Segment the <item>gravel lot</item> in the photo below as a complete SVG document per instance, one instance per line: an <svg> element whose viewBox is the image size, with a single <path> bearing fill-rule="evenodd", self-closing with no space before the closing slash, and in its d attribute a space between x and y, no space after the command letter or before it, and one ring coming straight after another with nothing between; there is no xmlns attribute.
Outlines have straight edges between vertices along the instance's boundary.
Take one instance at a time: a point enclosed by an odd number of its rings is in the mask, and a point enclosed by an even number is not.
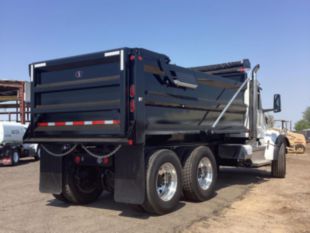
<svg viewBox="0 0 310 233"><path fill-rule="evenodd" d="M288 171L286 179L271 179L267 182L256 185L248 192L243 196L242 200L235 202L228 208L223 209L219 214L196 223L184 231L184 233L227 233L231 232L246 233L259 233L263 232L282 233L310 233L310 174L309 170L310 166L310 145L308 143L307 154L299 155L289 154L287 159Z"/></svg>
<svg viewBox="0 0 310 233"><path fill-rule="evenodd" d="M24 159L17 167L0 167L0 175L1 179L0 186L0 232L124 232L212 232L218 232L230 229L228 225L233 223L233 218L224 217L244 201L251 198L252 202L256 200L265 200L269 193L276 197L278 191L285 191L285 184L292 191L285 194L267 203L271 205L284 202L286 197L290 201L284 209L276 209L270 206L268 213L261 212L248 219L248 214L251 210L244 211L244 204L239 207L243 209L234 221L240 225L242 218L249 222L254 216L258 219L253 222L260 222L261 219L265 219L264 215L268 216L267 220L275 217L280 223L286 219L276 218L284 212L291 212L294 204L292 200L301 200L300 203L309 205L310 191L297 192L301 185L294 185L298 179L303 186L309 186L310 172L309 174L310 155L288 155L288 176L286 180L270 179L269 174L269 168L253 169L222 168L219 178L216 195L210 200L203 203L193 203L185 201L181 202L177 211L164 216L150 216L134 206L115 203L110 194L106 193L95 203L85 206L76 206L64 204L54 199L51 195L39 193L38 188L39 163L29 159ZM296 217L302 214L309 217L309 212L299 212L295 209L292 215ZM265 209L253 209L253 215L258 211L265 211ZM224 228L218 228L223 220ZM293 172L298 169L298 176ZM307 182L301 181L307 178ZM258 227L257 232L262 230Z"/></svg>

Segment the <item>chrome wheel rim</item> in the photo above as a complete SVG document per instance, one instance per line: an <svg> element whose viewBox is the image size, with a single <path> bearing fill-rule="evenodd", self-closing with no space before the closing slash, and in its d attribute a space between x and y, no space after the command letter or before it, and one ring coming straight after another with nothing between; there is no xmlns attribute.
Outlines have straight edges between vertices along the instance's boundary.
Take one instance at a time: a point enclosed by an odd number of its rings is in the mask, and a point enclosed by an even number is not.
<svg viewBox="0 0 310 233"><path fill-rule="evenodd" d="M174 196L176 192L178 183L177 175L176 170L173 164L172 164L168 162L161 165L158 171L156 181L156 190L158 195L161 200L166 201L170 201Z"/></svg>
<svg viewBox="0 0 310 233"><path fill-rule="evenodd" d="M16 163L19 161L19 156L18 152L14 152L13 155L13 162Z"/></svg>
<svg viewBox="0 0 310 233"><path fill-rule="evenodd" d="M213 169L212 164L209 158L205 157L204 157L199 161L197 171L197 179L199 187L203 190L205 190L209 189L213 179Z"/></svg>

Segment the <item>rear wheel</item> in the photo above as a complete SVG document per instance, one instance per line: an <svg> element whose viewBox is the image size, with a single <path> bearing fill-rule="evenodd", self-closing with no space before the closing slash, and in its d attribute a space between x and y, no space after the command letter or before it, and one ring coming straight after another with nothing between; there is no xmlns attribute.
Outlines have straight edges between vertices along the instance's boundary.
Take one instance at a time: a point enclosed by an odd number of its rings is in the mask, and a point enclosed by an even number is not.
<svg viewBox="0 0 310 233"><path fill-rule="evenodd" d="M185 161L182 172L183 180L183 186L184 196L188 199L194 201L202 201L206 200L212 196L214 192L217 175L218 167L217 169L216 161L213 154L209 148L201 146L192 151Z"/></svg>
<svg viewBox="0 0 310 233"><path fill-rule="evenodd" d="M181 194L181 187L182 183L181 178L181 165L179 160L176 154L172 150L162 149L164 150L159 150L152 154L148 162L146 180L146 199L143 207L146 211L160 215L167 213L171 211L176 207L179 202Z"/></svg>
<svg viewBox="0 0 310 233"><path fill-rule="evenodd" d="M61 200L63 195L63 197L70 202L76 204L85 204L90 203L96 200L101 194L103 190L101 185L100 178L100 174L96 167L86 166L79 166L70 161L67 165L65 169L64 168L63 189L62 196L60 196Z"/></svg>
<svg viewBox="0 0 310 233"><path fill-rule="evenodd" d="M275 154L275 155L277 159L272 161L272 165L271 172L273 177L278 178L284 178L286 174L286 162L285 147L285 143L281 143L281 145L276 149Z"/></svg>

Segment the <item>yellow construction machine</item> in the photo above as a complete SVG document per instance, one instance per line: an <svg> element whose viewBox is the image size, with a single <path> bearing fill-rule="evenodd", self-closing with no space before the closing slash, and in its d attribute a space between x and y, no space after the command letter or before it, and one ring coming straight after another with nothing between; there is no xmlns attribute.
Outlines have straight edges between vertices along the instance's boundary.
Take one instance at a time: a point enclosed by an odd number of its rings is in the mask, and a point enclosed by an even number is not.
<svg viewBox="0 0 310 233"><path fill-rule="evenodd" d="M288 147L287 148L288 152L292 153L296 153L301 154L305 153L306 149L306 139L304 135L300 133L294 132L290 130L291 128L291 121L283 120L275 120L275 122L281 122L281 128L275 128L273 129L277 130L286 135L289 141L290 146ZM290 126L290 127L287 127L289 122Z"/></svg>

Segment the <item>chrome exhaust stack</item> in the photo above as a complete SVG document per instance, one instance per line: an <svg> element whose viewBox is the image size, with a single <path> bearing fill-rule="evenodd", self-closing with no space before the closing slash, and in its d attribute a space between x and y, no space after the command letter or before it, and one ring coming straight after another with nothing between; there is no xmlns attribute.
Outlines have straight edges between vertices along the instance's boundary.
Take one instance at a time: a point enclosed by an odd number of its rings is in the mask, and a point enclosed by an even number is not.
<svg viewBox="0 0 310 233"><path fill-rule="evenodd" d="M259 68L260 70L260 65L258 64L252 69L251 78L251 82L250 88L251 92L250 101L250 136L254 142L257 138L257 120L258 100L258 94L257 75Z"/></svg>

